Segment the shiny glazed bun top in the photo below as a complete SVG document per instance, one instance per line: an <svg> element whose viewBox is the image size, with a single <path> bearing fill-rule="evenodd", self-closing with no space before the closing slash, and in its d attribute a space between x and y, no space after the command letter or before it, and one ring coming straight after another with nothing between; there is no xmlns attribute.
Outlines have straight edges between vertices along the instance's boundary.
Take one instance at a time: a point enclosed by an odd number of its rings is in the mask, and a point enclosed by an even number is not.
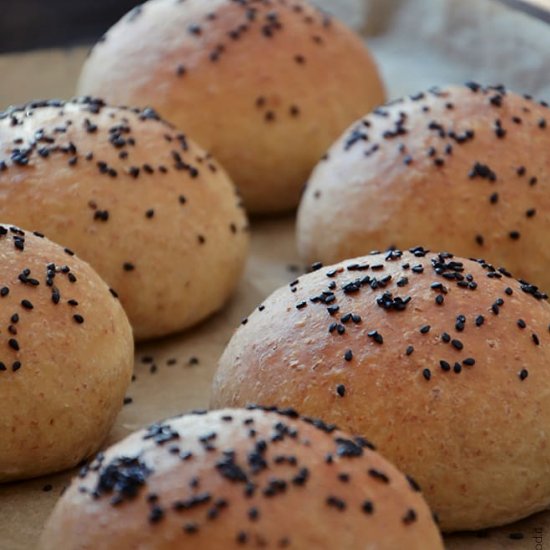
<svg viewBox="0 0 550 550"><path fill-rule="evenodd" d="M547 290L550 286L549 253L545 238L550 229L550 155L550 112L546 103L513 93L500 86L490 87L470 83L464 86L437 88L389 103L356 122L333 146L311 176L299 211L297 236L301 255L306 260L330 263L392 246L406 248L420 243L439 250L449 250L466 257L481 257L507 267L517 276L525 278Z"/></svg>
<svg viewBox="0 0 550 550"><path fill-rule="evenodd" d="M212 390L212 406L242 406L248 403L296 407L301 413L335 423L350 433L368 437L386 457L418 480L431 507L440 517L443 530L478 529L507 523L548 507L550 503L550 373L550 307L545 293L527 282L514 280L508 271L481 260L468 260L445 253L431 253L419 247L406 251L393 250L353 259L306 274L269 296L234 334L221 359Z"/></svg>
<svg viewBox="0 0 550 550"><path fill-rule="evenodd" d="M293 410L227 410L193 414L155 424L130 436L98 456L74 481L57 505L42 537L42 549L145 548L153 549L194 548L218 550L224 548L308 548L354 550L360 548L428 550L442 550L441 538L416 483L402 474L376 452L367 440L350 436L322 422L299 418Z"/></svg>
<svg viewBox="0 0 550 550"><path fill-rule="evenodd" d="M163 120L152 109L114 108L97 99L85 97L66 102L56 101L34 102L0 113L0 219L42 231L54 240L70 247L91 264L119 295L138 339L162 335L189 327L221 307L235 287L244 264L248 245L247 221L234 187L219 164L185 135Z"/></svg>
<svg viewBox="0 0 550 550"><path fill-rule="evenodd" d="M91 53L83 68L78 87L78 94L100 95L115 104L152 105L164 116L185 130L222 162L242 193L247 209L253 212L274 212L296 208L303 185L315 164L327 148L351 122L384 100L384 90L374 62L360 38L336 20L301 0L184 0L152 0L134 9L108 31Z"/></svg>

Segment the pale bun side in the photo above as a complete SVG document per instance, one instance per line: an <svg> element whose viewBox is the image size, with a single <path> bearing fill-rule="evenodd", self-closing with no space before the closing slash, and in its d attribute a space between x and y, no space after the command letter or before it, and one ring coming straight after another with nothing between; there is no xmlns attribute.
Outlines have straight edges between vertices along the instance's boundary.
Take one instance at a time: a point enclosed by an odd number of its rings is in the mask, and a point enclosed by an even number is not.
<svg viewBox="0 0 550 550"><path fill-rule="evenodd" d="M443 550L441 537L417 485L370 448L369 441L352 437L320 422L301 420L294 411L232 410L227 409L203 414L192 414L158 423L133 434L97 457L72 483L58 503L47 524L41 540L41 550L146 548L158 550L193 548L211 550L251 547L354 550L358 548L429 550Z"/></svg>
<svg viewBox="0 0 550 550"><path fill-rule="evenodd" d="M94 268L118 293L138 339L161 336L190 327L222 307L237 285L245 263L249 241L247 219L234 187L221 166L184 134L162 120L150 109L112 108L99 99L78 98L67 102L48 101L32 103L0 113L0 219L42 231L54 240L72 248Z"/></svg>
<svg viewBox="0 0 550 550"><path fill-rule="evenodd" d="M507 267L515 276L526 279L548 290L550 286L550 253L546 240L550 227L550 155L550 111L545 103L508 91L501 87L483 87L474 83L463 86L451 86L434 89L399 100L375 110L352 125L330 149L311 176L299 210L297 232L299 250L304 260L331 263L391 246L407 248L419 243L436 250L448 250L465 257L481 257Z"/></svg>
<svg viewBox="0 0 550 550"><path fill-rule="evenodd" d="M0 482L34 477L73 467L96 452L108 433L122 404L131 376L133 365L133 339L128 319L117 299L91 267L66 249L37 234L7 225L0 225L0 309L2 313L0 328Z"/></svg>
<svg viewBox="0 0 550 550"><path fill-rule="evenodd" d="M351 122L384 100L384 91L375 63L360 38L339 22L300 0L287 3L219 0L188 0L179 3L172 0L152 0L131 12L111 28L93 50L83 68L78 87L78 94L100 95L115 104L152 105L165 117L188 132L200 144L215 155L226 168L240 190L248 210L257 213L279 212L296 207L303 186L313 167L327 148Z"/></svg>
<svg viewBox="0 0 550 550"><path fill-rule="evenodd" d="M550 306L545 295L532 285L512 279L508 272L481 261L467 260L447 254L432 254L418 247L410 252L392 251L349 260L305 275L271 295L237 330L221 358L212 393L212 406L245 406L248 402L297 408L302 414L318 417L371 440L383 455L418 480L430 505L440 517L443 531L472 530L508 523L549 507L550 501L550 332Z"/></svg>

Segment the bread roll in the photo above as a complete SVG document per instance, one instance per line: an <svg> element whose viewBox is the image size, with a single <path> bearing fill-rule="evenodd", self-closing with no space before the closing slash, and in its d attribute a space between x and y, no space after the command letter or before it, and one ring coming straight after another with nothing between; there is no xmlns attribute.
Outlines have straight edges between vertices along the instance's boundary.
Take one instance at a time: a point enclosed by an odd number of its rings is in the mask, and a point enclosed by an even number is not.
<svg viewBox="0 0 550 550"><path fill-rule="evenodd" d="M220 308L235 288L244 264L248 246L247 221L232 184L219 164L178 130L161 120L154 111L108 107L100 99L80 98L66 103L54 101L33 103L0 113L0 219L42 231L51 238L76 250L118 293L138 339L160 336L189 327Z"/></svg>
<svg viewBox="0 0 550 550"><path fill-rule="evenodd" d="M114 104L153 105L164 116L186 131L222 162L239 188L249 211L264 213L288 210L297 206L302 188L313 167L326 149L352 121L383 101L384 91L374 62L361 40L342 24L300 0L285 2L246 0L184 0L152 0L135 9L113 26L93 50L83 69L78 86L79 94L101 95Z"/></svg>
<svg viewBox="0 0 550 550"><path fill-rule="evenodd" d="M391 246L410 247L420 243L439 250L449 250L466 257L481 257L507 267L515 276L529 280L545 289L550 289L550 251L546 245L546 235L550 230L550 158L547 153L550 147L550 112L546 104L507 91L501 87L485 88L472 84L435 89L394 102L376 110L352 126L333 146L311 177L299 211L297 236L301 255L306 260L330 263Z"/></svg>
<svg viewBox="0 0 550 550"><path fill-rule="evenodd" d="M122 405L125 392L130 382L133 365L133 342L131 329L126 316L116 297L89 265L76 257L72 251L51 242L38 233L31 233L12 226L0 225L0 310L2 314L0 328L0 482L32 477L72 467L98 450Z"/></svg>
<svg viewBox="0 0 550 550"><path fill-rule="evenodd" d="M42 536L41 550L54 550L144 548L157 550L188 549L212 550L240 548L278 548L355 550L359 548L424 550L443 549L441 538L416 483L406 477L372 449L366 440L349 436L317 421L299 419L294 411L256 410L217 410L204 415L192 414L153 425L134 434L97 457L73 482L56 506Z"/></svg>
<svg viewBox="0 0 550 550"><path fill-rule="evenodd" d="M447 531L478 529L507 523L548 507L550 503L550 308L546 295L532 285L512 279L506 269L498 269L482 261L467 260L444 253L431 254L418 247L409 252L392 251L354 259L303 276L270 296L234 335L222 357L213 385L213 406L240 406L250 403L295 407L303 414L318 417L371 440L385 457L418 480L432 509L440 516L442 528Z"/></svg>

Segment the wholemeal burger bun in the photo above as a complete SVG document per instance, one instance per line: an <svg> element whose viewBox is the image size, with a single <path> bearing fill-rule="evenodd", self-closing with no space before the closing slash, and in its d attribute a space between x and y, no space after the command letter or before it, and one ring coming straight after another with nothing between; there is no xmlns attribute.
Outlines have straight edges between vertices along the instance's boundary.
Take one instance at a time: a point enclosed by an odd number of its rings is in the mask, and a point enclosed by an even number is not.
<svg viewBox="0 0 550 550"><path fill-rule="evenodd" d="M443 550L439 532L415 481L404 475L371 448L370 443L362 438L353 438L319 421L300 419L293 410L226 410L191 414L156 424L133 434L97 457L73 482L56 506L42 536L41 550L54 550L143 548L159 550L182 549L294 548L298 549L355 550L359 548L427 550Z"/></svg>
<svg viewBox="0 0 550 550"><path fill-rule="evenodd" d="M249 0L184 0L152 0L134 9L108 31L91 53L83 68L78 86L79 94L101 95L114 104L153 105L164 116L186 131L221 161L241 191L247 208L253 212L278 212L296 207L303 185L317 161L338 135L357 118L384 100L384 91L375 63L360 38L342 24L300 0L289 2Z"/></svg>
<svg viewBox="0 0 550 550"><path fill-rule="evenodd" d="M0 402L0 482L32 477L72 467L98 450L122 405L125 392L130 382L133 365L133 345L132 332L126 316L117 299L96 273L70 250L45 239L41 234L24 231L14 226L0 225Z"/></svg>
<svg viewBox="0 0 550 550"><path fill-rule="evenodd" d="M70 247L91 264L110 286L117 291L138 339L160 336L189 327L220 308L235 288L245 261L249 241L246 218L232 184L218 163L183 134L164 121L151 109L110 108L99 99L79 98L66 103L57 101L35 102L0 113L0 219L42 231L54 240Z"/></svg>
<svg viewBox="0 0 550 550"><path fill-rule="evenodd" d="M449 250L466 257L481 257L507 267L518 277L523 277L546 289L550 289L550 251L546 241L550 228L550 155L550 112L546 104L507 91L501 87L482 87L474 82L466 85L435 89L394 102L374 111L347 130L313 172L299 210L297 236L301 255L305 260L330 263L391 246L410 247L420 242L435 249Z"/></svg>
<svg viewBox="0 0 550 550"><path fill-rule="evenodd" d="M446 253L434 254L417 247L409 252L392 251L354 259L309 273L274 293L251 315L233 337L223 355L213 384L213 406L239 406L252 402L299 408L303 414L319 417L372 440L382 454L418 480L431 507L439 516L445 531L478 529L511 522L547 507L550 503L550 399L550 306L545 295L534 286L513 279L505 269L498 269L483 261L467 260Z"/></svg>

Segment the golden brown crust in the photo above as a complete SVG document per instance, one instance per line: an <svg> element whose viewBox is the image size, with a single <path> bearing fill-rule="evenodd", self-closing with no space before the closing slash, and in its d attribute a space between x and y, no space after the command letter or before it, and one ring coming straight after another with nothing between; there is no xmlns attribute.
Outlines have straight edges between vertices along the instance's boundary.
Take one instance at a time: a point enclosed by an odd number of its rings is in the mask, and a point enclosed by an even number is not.
<svg viewBox="0 0 550 550"><path fill-rule="evenodd" d="M0 219L42 231L49 237L74 249L119 293L138 339L164 335L193 325L221 307L235 288L244 264L249 241L246 217L228 177L215 160L150 110L112 108L95 99L77 99L67 103L53 102L34 103L0 114Z"/></svg>
<svg viewBox="0 0 550 550"><path fill-rule="evenodd" d="M188 415L157 424L134 434L101 455L73 482L56 507L42 537L41 549L107 549L132 548L155 549L192 548L211 549L252 547L342 549L371 548L381 550L400 548L430 550L443 548L440 536L415 481L409 480L378 454L370 449L367 441L353 438L319 422L306 422L289 410L280 413L255 409L214 411L204 415Z"/></svg>
<svg viewBox="0 0 550 550"><path fill-rule="evenodd" d="M74 466L98 450L122 405L125 392L129 384L133 365L133 343L131 329L123 309L105 284L89 265L51 241L11 226L0 225L0 408L0 482L42 475Z"/></svg>
<svg viewBox="0 0 550 550"><path fill-rule="evenodd" d="M549 255L545 237L550 227L547 212L550 208L550 159L546 152L550 147L550 112L545 105L499 88L484 88L471 83L464 87L453 86L431 91L398 101L375 111L351 127L328 152L327 160L319 164L310 180L299 211L297 232L300 252L304 260L330 263L391 246L410 247L420 243L439 250L449 250L466 257L482 257L507 267L516 277L528 279L546 289L550 288Z"/></svg>
<svg viewBox="0 0 550 550"><path fill-rule="evenodd" d="M359 38L343 25L299 0L288 2L269 1L189 0L179 3L169 0L155 0L146 3L116 24L93 50L83 69L78 88L80 93L101 95L114 104L151 105L188 133L222 162L240 189L248 209L254 212L274 212L294 208L298 203L300 192L312 168L329 145L353 120L384 100L384 92L375 63Z"/></svg>
<svg viewBox="0 0 550 550"><path fill-rule="evenodd" d="M300 277L298 281L273 293L234 335L222 357L213 385L213 406L242 406L250 402L295 407L303 414L319 417L370 439L389 460L418 479L433 510L440 515L443 530L475 529L507 523L547 507L550 502L550 444L547 427L550 423L550 307L544 295L534 287L510 278L507 270L496 271L489 264L426 253L420 248L413 252L380 254L350 260Z"/></svg>

